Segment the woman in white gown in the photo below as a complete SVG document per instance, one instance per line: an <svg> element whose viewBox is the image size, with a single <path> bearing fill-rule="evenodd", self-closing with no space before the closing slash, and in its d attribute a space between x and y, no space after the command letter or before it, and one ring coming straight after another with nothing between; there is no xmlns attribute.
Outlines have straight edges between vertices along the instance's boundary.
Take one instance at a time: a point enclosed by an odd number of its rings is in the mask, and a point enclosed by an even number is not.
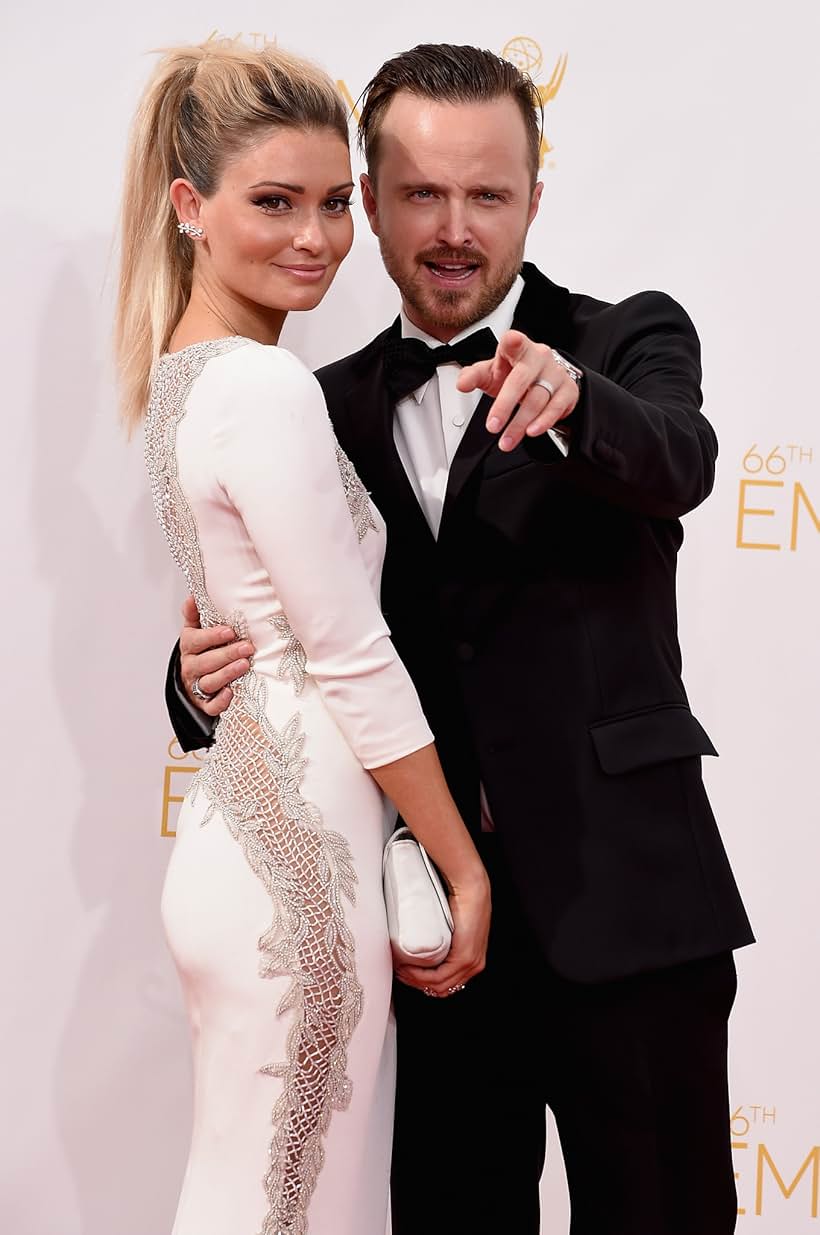
<svg viewBox="0 0 820 1235"><path fill-rule="evenodd" d="M450 955L440 970L400 975L442 998L454 993L483 966L489 917L487 878L448 793L413 686L393 649L378 603L385 526L334 437L319 386L304 364L276 345L287 311L318 304L352 242L351 183L345 110L329 78L312 66L275 50L205 45L167 52L143 98L135 123L125 185L118 337L125 414L130 425L145 419L146 456L157 514L205 625L230 625L258 649L218 727L214 750L183 805L161 905L168 938L181 977L193 1032L195 1097L192 1143L173 1235L385 1235L393 1098L393 1033L390 1015L391 962L381 890L381 852L397 806L451 884L456 930Z"/></svg>

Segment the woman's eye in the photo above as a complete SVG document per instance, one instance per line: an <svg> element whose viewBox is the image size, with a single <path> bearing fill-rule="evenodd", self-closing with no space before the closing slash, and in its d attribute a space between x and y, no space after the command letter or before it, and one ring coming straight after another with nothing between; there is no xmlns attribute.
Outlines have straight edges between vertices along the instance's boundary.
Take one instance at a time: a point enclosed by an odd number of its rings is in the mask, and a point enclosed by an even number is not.
<svg viewBox="0 0 820 1235"><path fill-rule="evenodd" d="M256 201L256 205L270 213L280 213L290 208L290 204L287 198L279 196L267 196Z"/></svg>
<svg viewBox="0 0 820 1235"><path fill-rule="evenodd" d="M350 198L346 197L329 198L326 204L327 213L338 215L343 215L350 209L352 202Z"/></svg>

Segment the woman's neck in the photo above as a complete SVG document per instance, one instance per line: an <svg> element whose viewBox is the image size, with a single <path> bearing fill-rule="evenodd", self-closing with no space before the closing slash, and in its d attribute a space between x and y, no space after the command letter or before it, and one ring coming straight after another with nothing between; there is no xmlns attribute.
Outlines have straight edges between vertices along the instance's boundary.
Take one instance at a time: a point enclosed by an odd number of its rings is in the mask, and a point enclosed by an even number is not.
<svg viewBox="0 0 820 1235"><path fill-rule="evenodd" d="M286 316L286 310L269 309L225 294L216 294L195 281L189 301L171 336L169 350L174 351L195 343L226 337L241 336L269 345L277 345Z"/></svg>

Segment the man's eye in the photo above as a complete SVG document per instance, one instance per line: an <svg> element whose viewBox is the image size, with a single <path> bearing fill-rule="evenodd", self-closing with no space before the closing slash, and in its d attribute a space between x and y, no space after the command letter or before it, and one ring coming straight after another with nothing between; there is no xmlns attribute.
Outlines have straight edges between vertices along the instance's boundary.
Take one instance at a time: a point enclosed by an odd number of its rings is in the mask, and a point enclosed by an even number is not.
<svg viewBox="0 0 820 1235"><path fill-rule="evenodd" d="M411 197L422 200L429 200L433 195L431 191L426 189L420 189L412 191Z"/></svg>

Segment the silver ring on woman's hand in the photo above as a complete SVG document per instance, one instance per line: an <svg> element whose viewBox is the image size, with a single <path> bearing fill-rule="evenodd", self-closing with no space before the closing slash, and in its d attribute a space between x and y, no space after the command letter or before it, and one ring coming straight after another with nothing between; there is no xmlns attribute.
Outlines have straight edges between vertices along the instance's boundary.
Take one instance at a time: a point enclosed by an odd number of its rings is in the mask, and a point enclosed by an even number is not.
<svg viewBox="0 0 820 1235"><path fill-rule="evenodd" d="M542 388L547 391L549 398L553 396L555 392L554 386L547 379L539 378L532 383L531 389L537 386Z"/></svg>
<svg viewBox="0 0 820 1235"><path fill-rule="evenodd" d="M458 984L448 989L448 994L451 995L463 991L465 988L466 984Z"/></svg>
<svg viewBox="0 0 820 1235"><path fill-rule="evenodd" d="M200 686L200 677L196 677L191 686L191 694L197 699L207 702L211 700L214 696L203 691Z"/></svg>

